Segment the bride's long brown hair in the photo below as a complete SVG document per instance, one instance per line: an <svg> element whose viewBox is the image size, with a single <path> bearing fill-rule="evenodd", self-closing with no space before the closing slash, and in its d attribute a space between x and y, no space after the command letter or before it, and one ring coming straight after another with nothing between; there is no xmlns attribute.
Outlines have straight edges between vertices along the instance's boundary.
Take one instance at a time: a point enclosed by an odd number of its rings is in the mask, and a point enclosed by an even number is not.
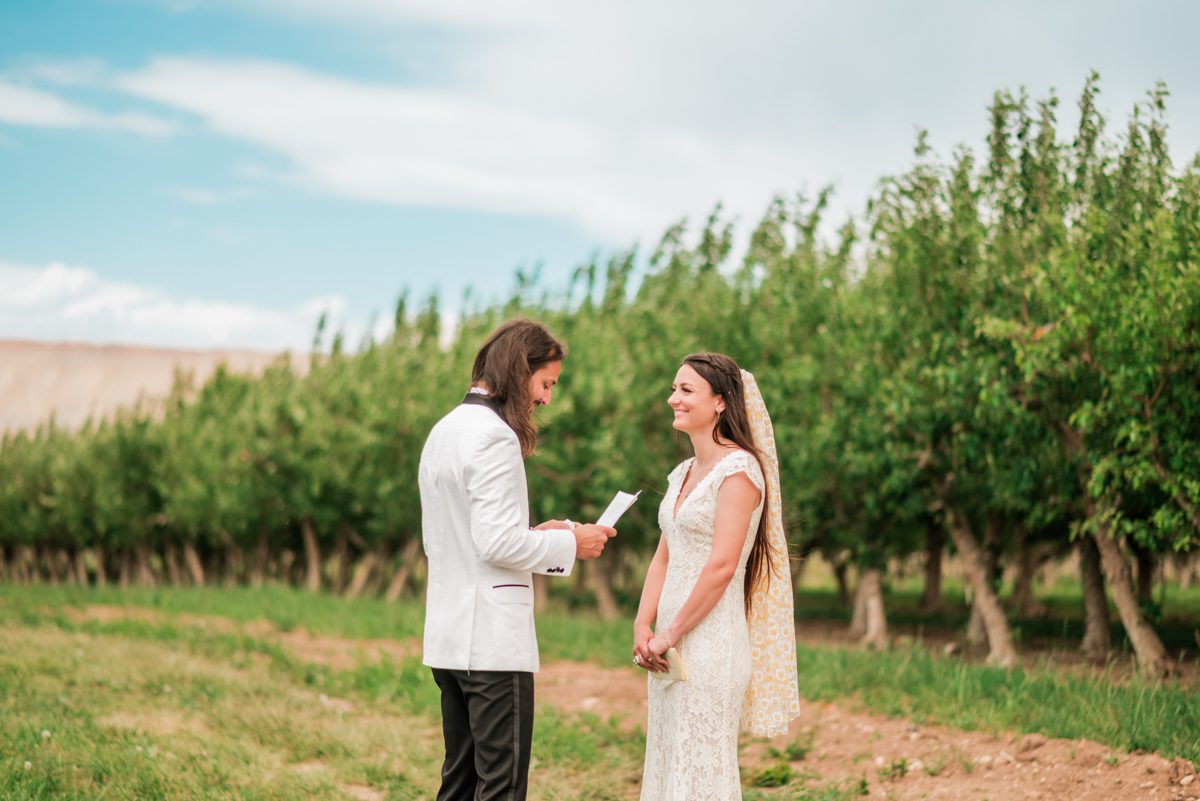
<svg viewBox="0 0 1200 801"><path fill-rule="evenodd" d="M721 396L725 402L725 407L713 429L713 442L730 441L754 456L764 476L768 473L762 463L762 456L755 444L746 410L744 386L740 367L728 356L717 353L695 353L684 358L683 363L693 368L710 386L714 394ZM746 614L750 613L752 592L761 578L769 581L774 571L774 554L767 535L768 505L767 488L764 481L763 494L763 509L746 567L743 591Z"/></svg>

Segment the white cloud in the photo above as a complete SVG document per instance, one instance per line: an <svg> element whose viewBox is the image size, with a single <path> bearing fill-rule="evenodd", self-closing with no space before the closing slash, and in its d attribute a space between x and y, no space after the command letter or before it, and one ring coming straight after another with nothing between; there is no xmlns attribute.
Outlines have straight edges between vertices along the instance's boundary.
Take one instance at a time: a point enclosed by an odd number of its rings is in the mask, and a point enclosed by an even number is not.
<svg viewBox="0 0 1200 801"><path fill-rule="evenodd" d="M0 79L0 123L39 127L112 129L145 135L158 136L169 134L176 130L173 123L150 115L138 112L105 113L66 100L54 94L20 85Z"/></svg>
<svg viewBox="0 0 1200 801"><path fill-rule="evenodd" d="M109 68L105 61L94 58L73 59L36 62L11 70L9 74L19 78L65 86L84 87L98 85L109 73Z"/></svg>
<svg viewBox="0 0 1200 801"><path fill-rule="evenodd" d="M392 204L447 207L568 219L618 244L655 235L680 216L701 219L717 200L742 221L755 220L773 194L838 185L831 215L835 223L860 210L879 177L906 169L918 126L931 129L933 144L945 153L960 143L982 146L991 92L1026 85L1037 98L1056 85L1062 94L1063 136L1072 127L1072 98L1093 66L1107 76L1102 101L1119 126L1132 102L1160 76L1174 88L1172 143L1183 161L1200 145L1195 55L1166 59L1189 26L1180 23L1166 30L1132 4L1109 15L1086 15L1083 2L1044 8L1033 0L1016 0L999 8L925 0L904 4L748 1L736 7L710 0L637 3L627 0L482 4L471 0L158 0L179 13L213 7L239 14L250 8L274 21L320 25L334 36L372 35L354 40L398 60L430 28L440 29L434 57L411 74L436 77L436 88L349 79L293 64L257 59L163 57L126 72L89 60L32 66L18 75L60 85L88 85L193 114L210 131L283 157L284 167L237 174L241 180L293 183L334 196ZM91 113L43 93L16 106L37 119L88 120ZM213 190L168 189L187 202L209 204L228 198Z"/></svg>
<svg viewBox="0 0 1200 801"><path fill-rule="evenodd" d="M757 135L719 136L654 122L630 127L617 120L607 126L529 110L469 93L412 89L347 80L276 62L164 58L117 78L113 86L144 99L190 112L215 132L259 145L288 158L294 172L290 179L341 197L418 206L438 206L565 218L623 242L647 230L656 231L683 214L703 215L720 198L736 210L757 214L773 192L791 189L804 164L797 154Z"/></svg>
<svg viewBox="0 0 1200 801"><path fill-rule="evenodd" d="M349 334L358 335L363 325L346 325L347 302L338 295L310 299L291 309L271 309L244 303L180 297L153 288L103 278L92 268L56 263L34 266L0 262L0 338L23 338L40 340L103 341L179 347L243 347L259 349L307 349L320 314L328 312L333 326L344 325Z"/></svg>

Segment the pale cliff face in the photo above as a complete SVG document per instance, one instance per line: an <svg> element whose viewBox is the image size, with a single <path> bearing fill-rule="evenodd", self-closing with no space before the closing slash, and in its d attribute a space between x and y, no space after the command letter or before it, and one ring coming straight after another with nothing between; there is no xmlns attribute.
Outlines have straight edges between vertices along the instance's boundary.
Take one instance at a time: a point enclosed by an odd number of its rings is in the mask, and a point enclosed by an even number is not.
<svg viewBox="0 0 1200 801"><path fill-rule="evenodd" d="M0 339L0 432L33 427L54 417L59 426L70 429L78 427L90 416L109 416L118 409L134 405L140 397L155 400L165 397L171 390L176 370L191 374L198 385L222 363L237 372L258 372L280 356L274 353L239 350L186 351L118 345L96 345L81 343L48 343ZM309 362L306 353L291 356L293 368L303 372Z"/></svg>

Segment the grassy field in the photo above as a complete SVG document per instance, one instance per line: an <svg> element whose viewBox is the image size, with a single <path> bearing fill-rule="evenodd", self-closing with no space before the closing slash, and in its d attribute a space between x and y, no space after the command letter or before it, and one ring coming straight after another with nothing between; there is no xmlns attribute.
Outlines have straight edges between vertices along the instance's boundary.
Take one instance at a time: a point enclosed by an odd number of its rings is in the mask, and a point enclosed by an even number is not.
<svg viewBox="0 0 1200 801"><path fill-rule="evenodd" d="M421 605L314 596L286 588L115 590L0 586L0 799L294 799L431 799L441 752L436 689L416 655L338 666L303 659L251 625L202 625L206 620L271 621L274 633L300 630L352 640L413 641L420 636ZM1036 732L1056 737L1089 738L1122 750L1141 749L1200 761L1200 704L1192 688L1178 682L1154 686L1063 671L1047 661L1009 672L932 655L916 645L881 654L805 645L797 649L803 696L966 729ZM542 713L537 722L533 776L537 799L624 799L636 796L643 737L595 716ZM586 614L541 614L538 626L544 659L587 659L609 667L626 665L629 621L605 623ZM855 788L816 784L788 787L786 798L835 800L852 797ZM130 608L100 617L80 613L96 604ZM747 799L782 792L747 789Z"/></svg>

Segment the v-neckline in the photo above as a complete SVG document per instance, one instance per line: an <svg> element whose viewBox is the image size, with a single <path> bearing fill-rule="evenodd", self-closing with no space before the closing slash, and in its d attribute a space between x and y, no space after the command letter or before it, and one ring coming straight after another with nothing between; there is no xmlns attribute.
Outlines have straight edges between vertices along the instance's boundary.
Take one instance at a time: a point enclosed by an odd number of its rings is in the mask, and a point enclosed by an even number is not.
<svg viewBox="0 0 1200 801"><path fill-rule="evenodd" d="M692 457L677 490L677 495L672 513L672 521L676 520L680 511L685 503L691 498L715 470L718 465L731 455L743 451L739 448L731 448L729 452L719 458L698 482L686 496L682 495L683 488L690 475L690 470L694 467L696 457Z"/></svg>

